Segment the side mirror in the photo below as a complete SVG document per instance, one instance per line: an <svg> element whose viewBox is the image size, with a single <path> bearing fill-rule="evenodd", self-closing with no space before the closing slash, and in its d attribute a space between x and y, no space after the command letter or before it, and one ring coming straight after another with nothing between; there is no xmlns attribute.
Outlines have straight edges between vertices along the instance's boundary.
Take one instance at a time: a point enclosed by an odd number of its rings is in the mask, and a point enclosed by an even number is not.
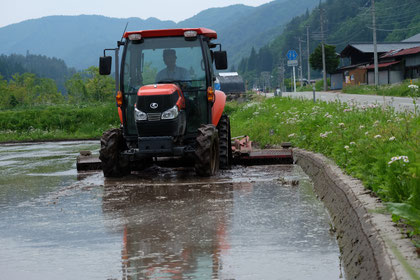
<svg viewBox="0 0 420 280"><path fill-rule="evenodd" d="M215 65L217 70L224 70L228 68L227 58L227 54L226 51L215 51L214 54Z"/></svg>
<svg viewBox="0 0 420 280"><path fill-rule="evenodd" d="M105 57L100 57L99 66L99 71L100 75L109 75L111 72L112 61L112 57L110 56L103 56Z"/></svg>

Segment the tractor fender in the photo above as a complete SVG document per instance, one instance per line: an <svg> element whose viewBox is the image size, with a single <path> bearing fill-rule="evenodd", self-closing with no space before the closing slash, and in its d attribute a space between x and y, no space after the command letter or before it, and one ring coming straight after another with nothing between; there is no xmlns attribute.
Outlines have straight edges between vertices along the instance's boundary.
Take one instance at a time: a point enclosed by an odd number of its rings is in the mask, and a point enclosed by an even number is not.
<svg viewBox="0 0 420 280"><path fill-rule="evenodd" d="M223 113L225 106L226 101L226 97L225 93L219 90L216 90L215 93L215 101L212 107L212 124L216 126L217 126L218 123Z"/></svg>

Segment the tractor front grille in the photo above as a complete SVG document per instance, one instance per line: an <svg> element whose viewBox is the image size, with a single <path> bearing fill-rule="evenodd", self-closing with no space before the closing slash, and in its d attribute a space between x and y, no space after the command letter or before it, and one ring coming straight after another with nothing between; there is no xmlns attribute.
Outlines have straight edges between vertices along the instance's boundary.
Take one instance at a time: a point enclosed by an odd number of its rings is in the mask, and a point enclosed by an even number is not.
<svg viewBox="0 0 420 280"><path fill-rule="evenodd" d="M148 121L160 121L161 117L161 113L148 113L147 116Z"/></svg>

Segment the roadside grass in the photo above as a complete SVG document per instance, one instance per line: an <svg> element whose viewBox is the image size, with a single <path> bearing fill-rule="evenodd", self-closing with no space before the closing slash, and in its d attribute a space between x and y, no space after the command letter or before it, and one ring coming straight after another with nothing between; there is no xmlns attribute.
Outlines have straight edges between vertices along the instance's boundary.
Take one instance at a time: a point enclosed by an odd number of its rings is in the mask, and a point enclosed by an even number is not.
<svg viewBox="0 0 420 280"><path fill-rule="evenodd" d="M376 87L373 85L363 85L347 86L342 89L342 93L356 94L377 95L382 96L382 95L386 96L407 97L420 97L420 91L414 88L410 88L411 82L408 80L404 80L401 84L383 85ZM412 85L414 85L420 88L420 80L416 80L418 81L413 81Z"/></svg>
<svg viewBox="0 0 420 280"><path fill-rule="evenodd" d="M247 135L262 146L291 142L293 146L324 154L335 161L337 165L350 175L361 180L365 187L377 194L393 214L394 221L402 220L413 228L406 233L410 235L420 235L420 116L410 112L398 113L391 107L384 109L379 105L363 106L338 102L332 103L319 102L315 103L311 101L287 98L258 99L246 104L232 103L228 105L231 119L232 136Z"/></svg>
<svg viewBox="0 0 420 280"><path fill-rule="evenodd" d="M299 92L309 91L313 91L313 86L315 86L315 90L318 91L323 91L323 80L318 80L314 83L316 84L312 84L301 87L299 83L297 83L296 90ZM329 90L330 84L330 78L328 78L327 81L327 86Z"/></svg>
<svg viewBox="0 0 420 280"><path fill-rule="evenodd" d="M98 104L82 106L62 105L58 105L35 108L23 108L11 110L0 110L0 142L19 141L54 140L71 139L99 139L103 132L111 127L115 127L119 126L119 119L117 113L117 109L114 103L110 104Z"/></svg>

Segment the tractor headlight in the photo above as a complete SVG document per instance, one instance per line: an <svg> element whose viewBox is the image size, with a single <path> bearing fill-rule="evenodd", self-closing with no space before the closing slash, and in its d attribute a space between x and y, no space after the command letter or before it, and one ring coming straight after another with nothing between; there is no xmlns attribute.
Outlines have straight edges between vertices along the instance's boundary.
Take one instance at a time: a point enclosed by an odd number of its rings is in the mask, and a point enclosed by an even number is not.
<svg viewBox="0 0 420 280"><path fill-rule="evenodd" d="M141 111L136 108L134 108L134 116L136 121L142 121L147 120L147 114Z"/></svg>
<svg viewBox="0 0 420 280"><path fill-rule="evenodd" d="M162 113L161 119L173 119L177 117L179 113L177 105L175 105L175 106L167 110Z"/></svg>

